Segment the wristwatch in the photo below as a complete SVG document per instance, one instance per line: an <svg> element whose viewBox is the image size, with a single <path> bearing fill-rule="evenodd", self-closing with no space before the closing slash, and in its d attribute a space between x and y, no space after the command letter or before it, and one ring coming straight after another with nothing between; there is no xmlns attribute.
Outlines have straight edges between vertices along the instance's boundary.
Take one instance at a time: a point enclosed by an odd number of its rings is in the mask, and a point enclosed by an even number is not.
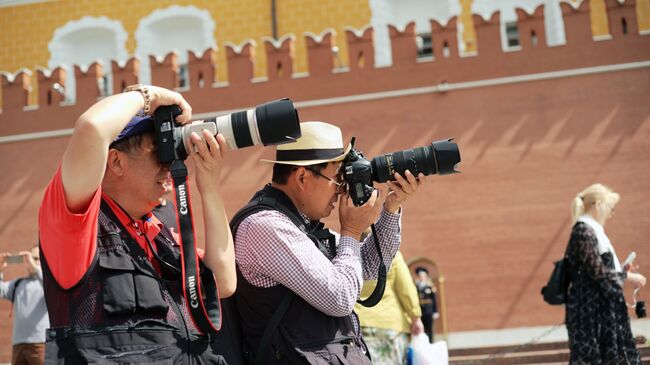
<svg viewBox="0 0 650 365"><path fill-rule="evenodd" d="M124 91L125 92L137 91L141 93L144 99L144 106L142 112L143 115L150 115L151 109L151 96L149 92L148 86L141 84L131 85L126 87Z"/></svg>

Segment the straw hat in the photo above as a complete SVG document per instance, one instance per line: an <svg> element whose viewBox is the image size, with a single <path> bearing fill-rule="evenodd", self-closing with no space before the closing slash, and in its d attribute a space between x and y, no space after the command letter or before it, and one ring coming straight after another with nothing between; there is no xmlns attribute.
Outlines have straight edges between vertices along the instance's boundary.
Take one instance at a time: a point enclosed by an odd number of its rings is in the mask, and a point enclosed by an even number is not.
<svg viewBox="0 0 650 365"><path fill-rule="evenodd" d="M301 137L293 143L278 145L276 149L276 160L268 160L262 159L261 162L266 163L274 163L304 166L343 160L352 147L349 143L346 149L343 143L342 134L340 128L327 123L315 121L306 122L300 123Z"/></svg>

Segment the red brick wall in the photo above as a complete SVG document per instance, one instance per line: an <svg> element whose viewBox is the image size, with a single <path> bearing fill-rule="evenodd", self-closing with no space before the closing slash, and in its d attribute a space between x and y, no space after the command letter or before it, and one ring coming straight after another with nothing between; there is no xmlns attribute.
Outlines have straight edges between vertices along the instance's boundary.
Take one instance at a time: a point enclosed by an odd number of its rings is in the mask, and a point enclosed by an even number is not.
<svg viewBox="0 0 650 365"><path fill-rule="evenodd" d="M430 178L418 198L405 204L403 223L403 251L406 257L425 256L437 261L446 278L450 331L459 331L556 324L563 320L563 307L547 306L538 293L565 247L570 227L569 205L576 193L592 182L608 183L623 196L607 229L620 257L635 249L641 267L650 267L650 250L646 242L650 232L650 217L644 206L650 199L650 69L647 65L628 70L452 90L465 82L590 67L647 62L650 58L647 35L615 35L611 41L590 42L549 48L543 45L509 54L487 47L494 24L477 25L479 56L420 63L404 63L383 69L355 69L348 72L214 88L193 89L186 94L196 113L237 108L284 96L303 101L431 86L445 80L453 89L443 93L420 93L404 96L300 108L301 120L325 120L341 127L346 137L357 136L357 146L369 157L388 152L425 145L436 139L455 137L462 154L461 174ZM28 142L0 143L3 170L0 180L0 251L24 249L36 241L37 212L43 190L58 164L68 138L54 138ZM0 136L73 127L74 121L97 94L92 81L81 82L77 95L91 96L79 105L22 110L24 91L30 80L19 79L17 83L3 82L4 109L0 115ZM230 153L223 173L225 201L230 216L270 177L270 168L258 163L259 158L273 156L273 149L251 148ZM581 15L573 15L567 10L567 34L576 34L579 27L589 27L588 18ZM0 321L0 334L9 339L11 320ZM8 361L9 346L0 346L0 361ZM0 303L0 317L8 318L8 303ZM102 71L96 67L86 75L90 81ZM338 229L335 215L327 221ZM540 19L530 17L532 28Z"/></svg>

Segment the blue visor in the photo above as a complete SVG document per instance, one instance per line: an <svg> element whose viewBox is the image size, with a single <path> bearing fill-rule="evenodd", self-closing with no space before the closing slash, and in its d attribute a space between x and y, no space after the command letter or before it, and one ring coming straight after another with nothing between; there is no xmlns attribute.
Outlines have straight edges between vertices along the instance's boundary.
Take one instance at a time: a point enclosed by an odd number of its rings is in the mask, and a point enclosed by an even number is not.
<svg viewBox="0 0 650 365"><path fill-rule="evenodd" d="M114 140L111 144L111 146L121 141L129 138L133 136L140 135L150 132L154 132L154 121L152 117L148 116L134 116L131 120L126 126Z"/></svg>

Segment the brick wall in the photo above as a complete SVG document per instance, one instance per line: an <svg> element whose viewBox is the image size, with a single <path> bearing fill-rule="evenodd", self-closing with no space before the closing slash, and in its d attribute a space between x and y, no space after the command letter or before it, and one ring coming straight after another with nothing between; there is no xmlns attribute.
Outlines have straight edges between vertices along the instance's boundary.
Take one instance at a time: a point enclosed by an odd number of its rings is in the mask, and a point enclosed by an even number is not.
<svg viewBox="0 0 650 365"><path fill-rule="evenodd" d="M342 127L346 138L357 136L357 146L368 156L425 145L435 140L455 136L462 154L461 175L432 177L417 200L406 203L403 221L403 249L406 259L422 255L435 260L446 278L449 330L460 331L556 324L564 318L562 308L543 304L539 291L557 258L563 253L570 227L569 205L576 193L592 182L606 182L623 195L607 231L621 257L635 249L641 268L650 266L650 250L645 242L650 232L650 218L643 206L650 198L650 105L647 101L650 82L650 50L647 37L632 28L628 35L613 32L611 41L591 41L588 2L577 9L564 7L568 45L548 48L541 42L536 46L522 42L522 51L502 53L498 35L498 13L489 21L475 19L478 56L462 58L453 53L447 58L437 54L434 61L416 62L415 58L403 57L391 68L374 69L371 64L342 73L328 72L329 59L310 65L310 77L280 78L250 84L244 77L236 86L193 88L185 92L196 114L245 107L285 95L296 100L302 120L326 120ZM14 251L30 246L36 239L37 210L44 187L58 165L68 137L0 144L5 168L0 179L0 234L3 249ZM69 128L98 95L94 81L102 72L97 66L80 76L77 94L88 97L75 105L63 106L41 102L36 109L24 110L25 96L31 82L39 82L43 90L62 74L56 72L49 78L21 74L2 78L3 108L0 118L0 137ZM222 177L228 213L232 215L270 176L270 170L259 165L257 160L273 156L273 149L251 148L230 153ZM636 23L634 1L608 9L610 15L625 16L631 26ZM415 35L407 31L392 33L393 46L409 52ZM540 16L519 13L520 29L535 30L540 37ZM287 48L257 47L268 56L294 61ZM232 53L228 61L245 69L252 67L247 55ZM348 36L349 48L369 53L367 40ZM198 57L189 64L191 77L201 70L211 58ZM450 36L449 28L434 26L433 40ZM0 321L0 333L9 338L11 321ZM0 361L8 361L8 345L0 348ZM0 303L0 316L8 316L8 304ZM118 78L133 73L133 68L115 72ZM335 215L326 220L337 229ZM318 41L308 51L318 52Z"/></svg>

